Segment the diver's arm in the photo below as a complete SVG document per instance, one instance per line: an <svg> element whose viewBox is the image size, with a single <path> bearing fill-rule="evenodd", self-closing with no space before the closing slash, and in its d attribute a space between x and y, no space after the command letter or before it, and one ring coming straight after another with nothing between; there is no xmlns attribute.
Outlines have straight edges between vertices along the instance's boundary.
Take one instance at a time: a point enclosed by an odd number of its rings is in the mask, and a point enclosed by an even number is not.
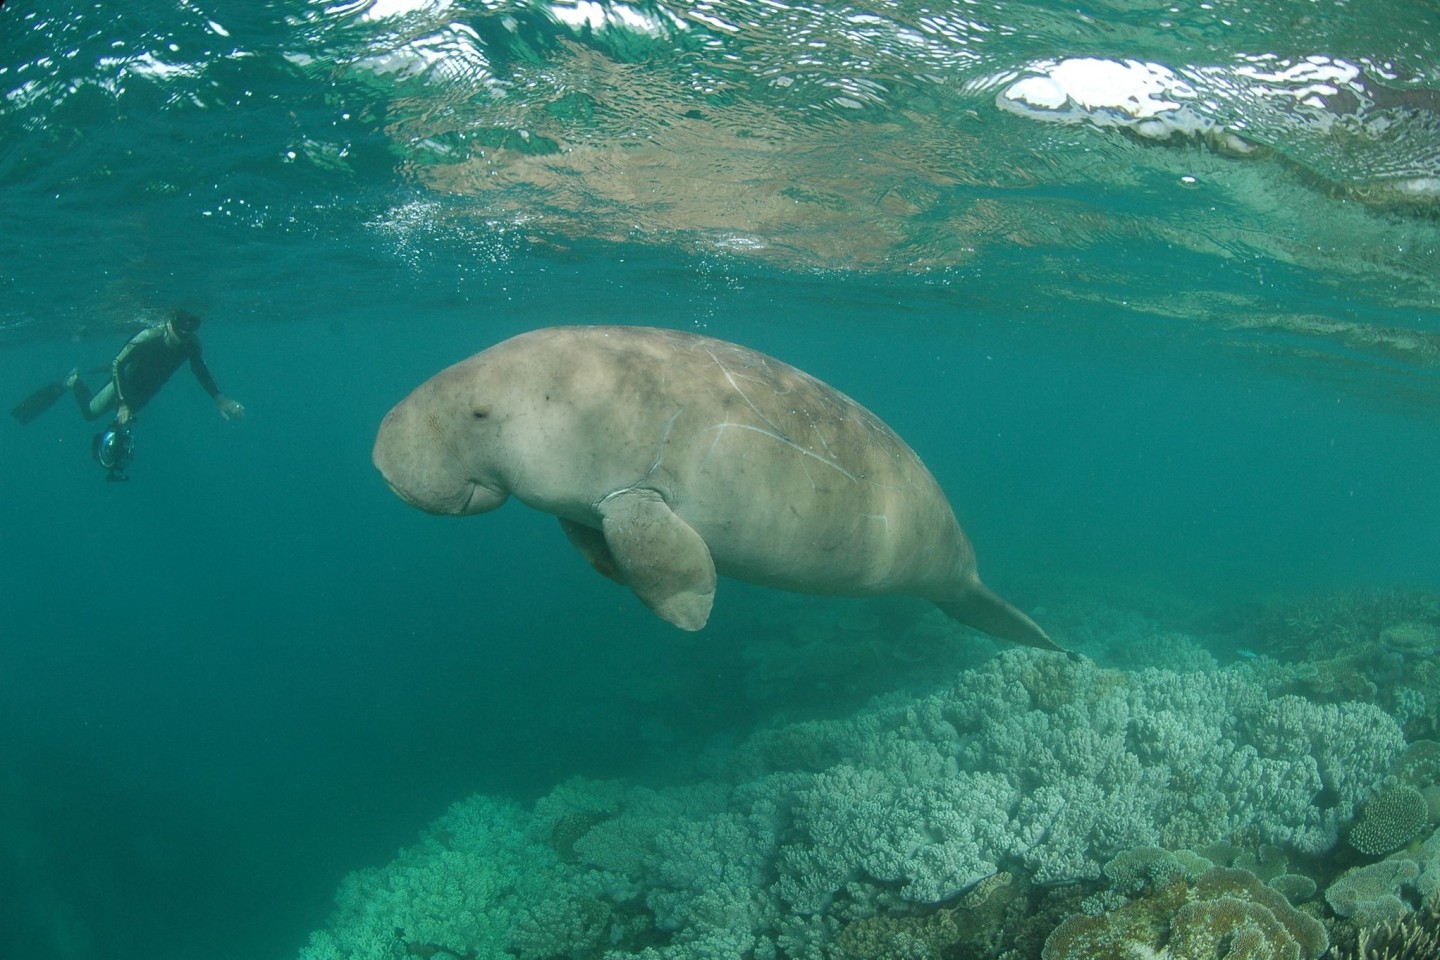
<svg viewBox="0 0 1440 960"><path fill-rule="evenodd" d="M188 352L190 365L195 377L205 391L214 399L218 401L222 394L219 387L204 361L201 348L198 342L192 341Z"/></svg>
<svg viewBox="0 0 1440 960"><path fill-rule="evenodd" d="M227 419L243 416L244 410L243 406L223 394L204 361L200 345L196 340L190 347L189 358L191 368L197 380L215 402L220 414Z"/></svg>

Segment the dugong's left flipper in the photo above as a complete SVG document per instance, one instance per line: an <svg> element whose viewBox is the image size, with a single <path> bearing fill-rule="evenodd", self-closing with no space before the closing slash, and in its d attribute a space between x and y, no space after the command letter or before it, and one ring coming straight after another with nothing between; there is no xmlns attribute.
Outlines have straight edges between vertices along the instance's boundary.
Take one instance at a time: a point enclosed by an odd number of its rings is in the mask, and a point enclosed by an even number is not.
<svg viewBox="0 0 1440 960"><path fill-rule="evenodd" d="M659 617L685 630L700 630L708 620L716 586L716 572L709 549L697 532L671 511L659 494L651 490L629 489L605 497L598 506L603 522L604 541L623 581ZM600 570L591 552L571 534L572 539Z"/></svg>
<svg viewBox="0 0 1440 960"><path fill-rule="evenodd" d="M598 530L561 517L559 522L567 538L598 573L623 586L628 585L607 545L604 534Z"/></svg>

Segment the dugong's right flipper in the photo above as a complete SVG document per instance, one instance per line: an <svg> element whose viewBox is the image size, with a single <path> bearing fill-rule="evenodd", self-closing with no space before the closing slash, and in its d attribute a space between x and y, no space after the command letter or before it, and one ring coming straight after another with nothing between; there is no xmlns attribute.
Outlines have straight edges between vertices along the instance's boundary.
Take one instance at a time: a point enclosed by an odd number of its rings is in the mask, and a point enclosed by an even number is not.
<svg viewBox="0 0 1440 960"><path fill-rule="evenodd" d="M656 615L678 627L692 631L701 629L708 620L716 587L716 572L709 549L698 533L674 513L656 491L634 488L605 496L598 506L606 546L625 583Z"/></svg>

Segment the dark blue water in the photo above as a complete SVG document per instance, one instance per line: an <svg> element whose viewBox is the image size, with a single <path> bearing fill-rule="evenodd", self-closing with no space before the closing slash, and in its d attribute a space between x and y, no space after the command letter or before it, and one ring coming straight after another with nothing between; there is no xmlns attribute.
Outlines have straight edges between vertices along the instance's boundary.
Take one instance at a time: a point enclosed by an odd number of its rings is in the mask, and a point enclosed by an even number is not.
<svg viewBox="0 0 1440 960"><path fill-rule="evenodd" d="M364 17L381 5L147 3L83 11L10 1L0 17L0 382L10 403L69 369L104 366L129 336L176 305L203 312L205 355L224 392L246 405L245 419L227 424L183 369L140 417L131 482L106 484L69 397L32 425L0 421L0 939L4 956L109 960L291 956L326 919L341 876L386 861L451 801L477 791L529 801L574 775L664 780L669 752L722 747L786 708L746 694L745 648L774 608L766 591L723 582L709 629L679 636L577 558L552 520L514 504L484 519L431 519L392 497L368 462L375 429L387 409L437 369L524 329L573 322L657 324L702 332L770 352L843 389L888 421L931 466L975 543L986 582L1038 616L1061 595L1154 592L1220 612L1271 599L1369 587L1439 589L1440 229L1424 177L1435 175L1440 126L1421 95L1404 138L1277 132L1269 112L1243 130L1270 153L1237 159L1202 138L1155 144L1112 127L1051 124L995 111L995 93L1048 56L1150 57L1207 68L1271 51L1388 63L1394 89L1436 97L1436 27L1389 35L1335 6L1300 25L1284 3L1229 34L1204 16L1169 33L1104 10L1082 16L1041 3L976 12L1015 29L994 39L936 27L952 11L882 5L873 36L853 8L710 5L689 10L690 31L656 36L566 26L575 6L430 3L398 18ZM425 36L465 37L473 30L480 62L451 53L453 71L391 59ZM796 713L842 713L881 688L808 698ZM829 38L808 68L794 51L818 34ZM699 14L741 25L701 35Z"/></svg>

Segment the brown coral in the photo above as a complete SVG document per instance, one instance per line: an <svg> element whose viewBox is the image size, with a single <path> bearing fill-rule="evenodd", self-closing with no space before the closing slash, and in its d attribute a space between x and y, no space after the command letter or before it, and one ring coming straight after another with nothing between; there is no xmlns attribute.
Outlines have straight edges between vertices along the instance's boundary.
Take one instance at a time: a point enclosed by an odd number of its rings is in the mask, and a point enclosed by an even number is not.
<svg viewBox="0 0 1440 960"><path fill-rule="evenodd" d="M561 861L565 863L577 863L579 858L575 851L575 844L586 835L597 825L611 818L612 814L595 811L575 811L563 815L555 823L551 830L550 844Z"/></svg>
<svg viewBox="0 0 1440 960"><path fill-rule="evenodd" d="M961 945L989 956L997 936L1005 926L1003 920L1011 903L1024 901L1024 891L1009 872L1001 871L983 880L949 907L910 916L877 916L860 919L847 924L835 940L844 957L854 960L932 960L951 955Z"/></svg>
<svg viewBox="0 0 1440 960"><path fill-rule="evenodd" d="M1231 896L1223 896L1216 899L1189 902L1177 911L1171 923L1171 933L1163 955L1169 960L1212 960L1219 957L1228 960L1298 960L1303 955L1301 945L1272 911L1263 905Z"/></svg>
<svg viewBox="0 0 1440 960"><path fill-rule="evenodd" d="M1214 868L1190 885L1180 880L1098 916L1074 915L1053 930L1042 952L1042 960L1130 960L1141 955L1174 960L1316 960L1329 946L1328 937L1321 923L1291 906L1284 896L1267 887L1248 871L1230 868Z"/></svg>
<svg viewBox="0 0 1440 960"><path fill-rule="evenodd" d="M836 945L846 957L856 960L936 960L944 950L959 941L960 935L953 916L954 909L943 909L923 916L905 917L876 916L855 921L847 925L837 937Z"/></svg>

